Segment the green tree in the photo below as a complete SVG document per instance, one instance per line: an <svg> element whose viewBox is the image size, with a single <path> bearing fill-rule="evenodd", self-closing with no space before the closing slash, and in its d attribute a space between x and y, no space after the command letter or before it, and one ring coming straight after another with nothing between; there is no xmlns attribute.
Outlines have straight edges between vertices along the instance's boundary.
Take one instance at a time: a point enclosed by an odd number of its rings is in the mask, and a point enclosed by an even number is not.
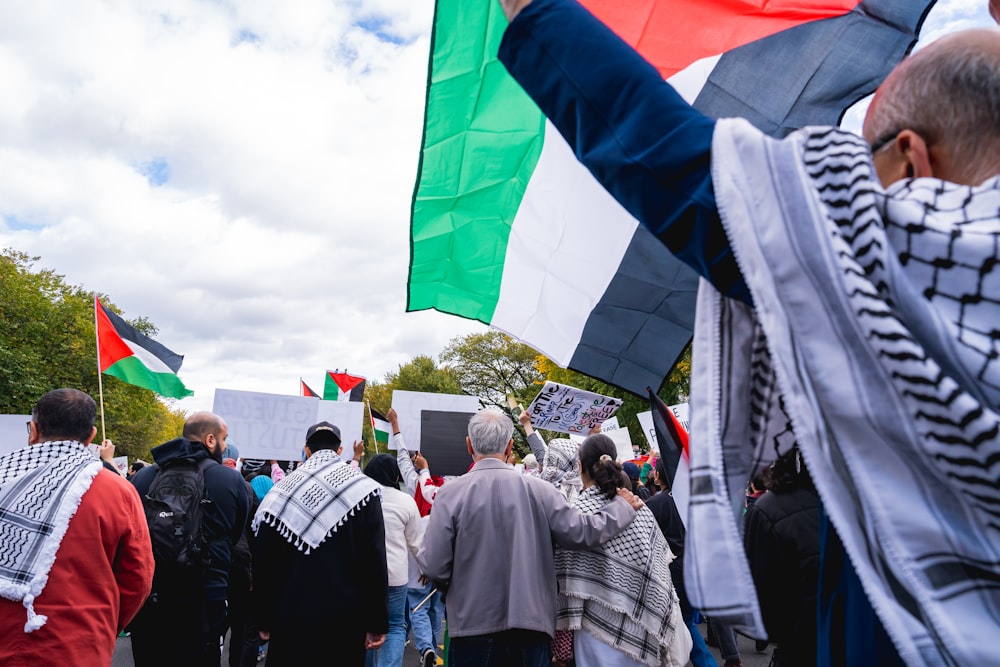
<svg viewBox="0 0 1000 667"><path fill-rule="evenodd" d="M370 382L366 385L365 398L370 406L384 415L391 407L393 390L399 390L451 394L461 394L462 389L455 372L450 368L438 366L432 357L425 355L418 355L408 362L400 365L397 371L387 373L383 380ZM376 452L374 436L371 428L370 419L366 419L363 430L366 450L366 459Z"/></svg>
<svg viewBox="0 0 1000 667"><path fill-rule="evenodd" d="M535 364L537 353L530 347L498 331L492 330L484 333L477 333L454 338L445 348L440 355L442 362L447 364L455 371L464 392L478 397L482 403L508 410L508 396L512 396L517 401L523 403L528 395L534 395L537 386L543 379Z"/></svg>
<svg viewBox="0 0 1000 667"><path fill-rule="evenodd" d="M93 305L94 295L81 287L67 284L62 276L50 270L35 270L32 265L39 260L9 248L0 252L0 407L2 413L29 414L38 397L50 390L61 387L75 387L99 399ZM126 384L110 376L103 376L106 433L116 444L116 454L149 460L149 448L180 434L184 415L146 390ZM157 333L152 323L142 318L129 322L148 335ZM110 308L117 310L106 296L101 295L102 302Z"/></svg>

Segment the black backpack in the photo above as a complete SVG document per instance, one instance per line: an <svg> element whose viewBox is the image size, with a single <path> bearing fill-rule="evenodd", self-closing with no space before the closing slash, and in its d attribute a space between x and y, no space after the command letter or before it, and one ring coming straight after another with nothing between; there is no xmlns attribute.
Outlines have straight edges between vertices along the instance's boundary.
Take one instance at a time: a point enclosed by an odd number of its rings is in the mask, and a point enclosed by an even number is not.
<svg viewBox="0 0 1000 667"><path fill-rule="evenodd" d="M156 463L157 472L143 501L154 557L158 572L162 568L190 571L207 566L210 556L204 529L204 506L212 502L205 497L204 470L215 461L209 458L198 459L178 458L161 465Z"/></svg>

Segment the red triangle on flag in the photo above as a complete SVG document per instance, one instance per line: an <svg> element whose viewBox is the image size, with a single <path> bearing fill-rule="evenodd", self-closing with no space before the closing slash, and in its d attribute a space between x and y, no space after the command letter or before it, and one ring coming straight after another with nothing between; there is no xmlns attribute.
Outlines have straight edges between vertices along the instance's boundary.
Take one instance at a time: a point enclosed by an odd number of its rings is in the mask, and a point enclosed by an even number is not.
<svg viewBox="0 0 1000 667"><path fill-rule="evenodd" d="M337 385L341 392L348 393L352 389L365 381L364 377L350 375L346 373L332 372L328 372L330 377Z"/></svg>
<svg viewBox="0 0 1000 667"><path fill-rule="evenodd" d="M719 55L744 45L802 24L843 15L854 9L861 0L775 0L750 8L744 0L658 0L580 0L583 5L658 69L665 79L703 58Z"/></svg>

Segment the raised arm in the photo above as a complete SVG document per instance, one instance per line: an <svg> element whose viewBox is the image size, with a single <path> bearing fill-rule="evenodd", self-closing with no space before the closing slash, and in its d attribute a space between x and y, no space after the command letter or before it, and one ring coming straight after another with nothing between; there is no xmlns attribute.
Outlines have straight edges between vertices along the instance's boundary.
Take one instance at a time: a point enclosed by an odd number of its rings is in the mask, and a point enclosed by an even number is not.
<svg viewBox="0 0 1000 667"><path fill-rule="evenodd" d="M386 415L386 419L390 424L392 433L391 434L392 441L397 451L397 463L406 486L407 490L411 495L415 493L418 487L420 480L419 475L414 466L398 423L398 415L394 409L390 409Z"/></svg>
<svg viewBox="0 0 1000 667"><path fill-rule="evenodd" d="M715 122L692 107L662 78L659 72L574 0L502 0L507 13L515 17L505 33L498 57L569 143L578 158L610 193L679 258L728 295L750 301L718 216L710 172L711 142Z"/></svg>

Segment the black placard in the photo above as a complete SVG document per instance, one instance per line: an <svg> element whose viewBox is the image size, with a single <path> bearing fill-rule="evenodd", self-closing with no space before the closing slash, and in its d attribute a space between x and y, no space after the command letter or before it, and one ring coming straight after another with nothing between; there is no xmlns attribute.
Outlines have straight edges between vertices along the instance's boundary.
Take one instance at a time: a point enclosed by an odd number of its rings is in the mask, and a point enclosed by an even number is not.
<svg viewBox="0 0 1000 667"><path fill-rule="evenodd" d="M432 475L463 475L473 462L467 450L465 439L467 435L469 420L475 413L426 410L421 410L420 442L421 452L428 462Z"/></svg>

